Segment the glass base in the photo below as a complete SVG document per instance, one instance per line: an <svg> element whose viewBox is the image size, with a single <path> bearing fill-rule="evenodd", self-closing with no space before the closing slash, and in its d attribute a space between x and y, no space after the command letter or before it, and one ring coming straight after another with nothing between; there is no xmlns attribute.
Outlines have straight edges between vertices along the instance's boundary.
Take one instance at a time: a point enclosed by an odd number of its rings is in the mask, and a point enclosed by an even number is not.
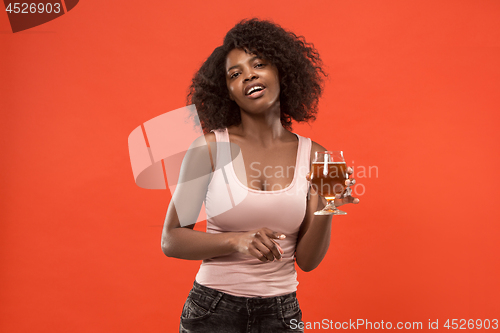
<svg viewBox="0 0 500 333"><path fill-rule="evenodd" d="M331 199L327 199L327 204L322 210L318 211L315 212L314 215L346 215L347 213L336 208L334 203L334 199L333 198Z"/></svg>
<svg viewBox="0 0 500 333"><path fill-rule="evenodd" d="M318 211L315 212L314 215L346 215L347 213L343 211L336 209L329 209L328 208Z"/></svg>

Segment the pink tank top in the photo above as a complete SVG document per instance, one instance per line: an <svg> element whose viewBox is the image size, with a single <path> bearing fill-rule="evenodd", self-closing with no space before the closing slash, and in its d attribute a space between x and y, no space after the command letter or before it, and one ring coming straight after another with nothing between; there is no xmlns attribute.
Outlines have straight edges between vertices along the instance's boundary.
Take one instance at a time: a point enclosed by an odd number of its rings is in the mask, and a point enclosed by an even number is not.
<svg viewBox="0 0 500 333"><path fill-rule="evenodd" d="M214 131L217 143L216 169L209 184L205 202L207 217L207 233L242 232L264 227L286 234L285 240L277 240L284 251L281 261L268 262L264 263L252 256L239 253L203 260L195 280L200 284L235 296L254 297L271 297L283 295L296 291L298 283L294 263L294 255L299 228L305 216L307 195L309 186L306 176L310 168L311 139L297 135L299 142L293 179L290 185L284 189L273 191L263 191L251 189L240 182L235 173L231 159L228 130ZM241 153L237 158L241 158Z"/></svg>

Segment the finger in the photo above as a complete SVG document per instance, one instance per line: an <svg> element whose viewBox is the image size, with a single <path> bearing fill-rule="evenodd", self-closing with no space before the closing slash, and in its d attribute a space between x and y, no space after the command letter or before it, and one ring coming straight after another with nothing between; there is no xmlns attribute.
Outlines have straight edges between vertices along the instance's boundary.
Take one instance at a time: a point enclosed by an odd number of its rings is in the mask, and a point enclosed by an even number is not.
<svg viewBox="0 0 500 333"><path fill-rule="evenodd" d="M350 196L348 196L341 199L336 199L335 201L335 205L336 207L339 206L350 203L357 204L360 202L359 198L357 198Z"/></svg>
<svg viewBox="0 0 500 333"><path fill-rule="evenodd" d="M345 191L344 192L343 197L347 197L351 195L352 191L353 190L349 187L346 187Z"/></svg>
<svg viewBox="0 0 500 333"><path fill-rule="evenodd" d="M347 168L347 172L349 175L353 174L353 168L349 167Z"/></svg>
<svg viewBox="0 0 500 333"><path fill-rule="evenodd" d="M311 176L310 178L311 172L309 172L308 174L307 172L306 179L309 181L311 181Z"/></svg>
<svg viewBox="0 0 500 333"><path fill-rule="evenodd" d="M277 249L274 245L275 244L270 245L271 247L275 249L276 252L275 254L268 246L261 242L256 242L254 245L257 250L264 255L265 259L266 257L268 261L274 261L276 257L276 253L279 255L279 251ZM270 240L269 243L272 243Z"/></svg>
<svg viewBox="0 0 500 333"><path fill-rule="evenodd" d="M249 251L250 255L254 256L255 257L262 262L267 262L269 261L266 256L264 256L261 252L254 248L250 248Z"/></svg>
<svg viewBox="0 0 500 333"><path fill-rule="evenodd" d="M265 235L272 239L284 239L287 237L283 233L275 232L268 228L264 228L261 230L263 230Z"/></svg>
<svg viewBox="0 0 500 333"><path fill-rule="evenodd" d="M347 202L345 203L349 203L358 204L360 202L359 198L354 197L350 196L343 199Z"/></svg>
<svg viewBox="0 0 500 333"><path fill-rule="evenodd" d="M268 241L264 239L263 242L263 243L272 253L277 260L281 260L282 255L284 252L283 250L280 246L276 241L272 239L268 239Z"/></svg>
<svg viewBox="0 0 500 333"><path fill-rule="evenodd" d="M275 242L271 239L267 237L267 235L260 233L257 234L261 241L264 246L270 251L273 258L269 260L274 260L274 258L279 259L281 258L281 252L278 250L277 243ZM260 249L269 259L269 254L266 249L264 249L259 246L259 251ZM272 236L275 236L275 233L273 231Z"/></svg>
<svg viewBox="0 0 500 333"><path fill-rule="evenodd" d="M313 194L317 194L318 192L318 186L315 184L311 184L310 189L311 193Z"/></svg>
<svg viewBox="0 0 500 333"><path fill-rule="evenodd" d="M280 255L283 255L284 253L284 251L279 244L279 243L276 242L277 241L271 240L274 244L275 243L275 245L280 253ZM279 261L281 259L280 257Z"/></svg>
<svg viewBox="0 0 500 333"><path fill-rule="evenodd" d="M353 179L346 179L344 183L346 187L347 186L351 186L355 184L357 182Z"/></svg>

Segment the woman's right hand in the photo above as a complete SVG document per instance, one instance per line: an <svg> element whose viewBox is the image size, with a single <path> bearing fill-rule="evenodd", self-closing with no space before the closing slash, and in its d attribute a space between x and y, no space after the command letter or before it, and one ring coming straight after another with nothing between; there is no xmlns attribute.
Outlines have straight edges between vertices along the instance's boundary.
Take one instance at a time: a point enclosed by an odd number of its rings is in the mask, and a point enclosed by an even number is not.
<svg viewBox="0 0 500 333"><path fill-rule="evenodd" d="M281 256L284 252L280 246L274 239L283 239L287 236L281 233L275 232L267 228L261 228L256 230L236 234L233 240L233 245L236 251L241 253L250 255L258 259L263 262L271 262L275 260L281 260Z"/></svg>

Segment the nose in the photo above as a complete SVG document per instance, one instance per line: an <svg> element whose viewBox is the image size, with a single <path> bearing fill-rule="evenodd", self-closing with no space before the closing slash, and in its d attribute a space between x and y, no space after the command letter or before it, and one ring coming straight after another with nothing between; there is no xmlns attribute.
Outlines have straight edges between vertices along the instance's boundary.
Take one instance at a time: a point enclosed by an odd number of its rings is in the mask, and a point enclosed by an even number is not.
<svg viewBox="0 0 500 333"><path fill-rule="evenodd" d="M247 76L244 81L247 82L245 81L250 81L258 78L258 76L255 72L254 73L251 69L248 74L247 75Z"/></svg>

